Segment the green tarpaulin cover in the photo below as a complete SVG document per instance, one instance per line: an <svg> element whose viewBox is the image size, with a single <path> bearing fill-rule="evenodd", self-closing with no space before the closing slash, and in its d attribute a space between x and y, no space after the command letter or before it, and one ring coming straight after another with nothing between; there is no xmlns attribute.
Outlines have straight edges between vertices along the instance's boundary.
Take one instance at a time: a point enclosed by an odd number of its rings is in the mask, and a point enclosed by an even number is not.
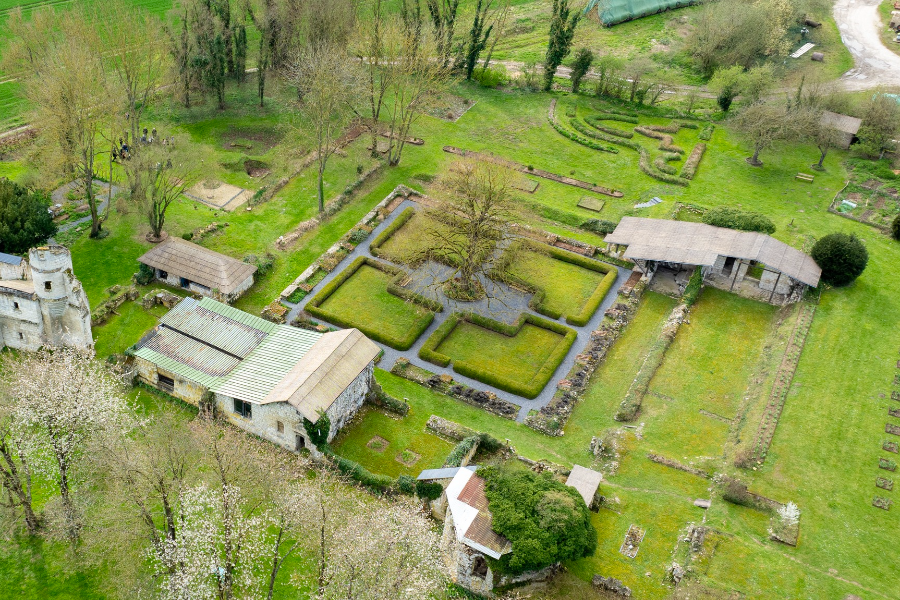
<svg viewBox="0 0 900 600"><path fill-rule="evenodd" d="M604 25L608 26L654 14L662 11L696 4L701 0L590 0L585 10L585 15L595 9L598 11L600 20Z"/></svg>

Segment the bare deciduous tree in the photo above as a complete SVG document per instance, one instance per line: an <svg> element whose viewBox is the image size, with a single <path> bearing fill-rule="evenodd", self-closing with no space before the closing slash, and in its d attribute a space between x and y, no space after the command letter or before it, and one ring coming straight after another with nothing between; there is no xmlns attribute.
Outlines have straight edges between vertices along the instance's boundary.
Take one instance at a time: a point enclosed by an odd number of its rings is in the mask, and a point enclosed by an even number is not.
<svg viewBox="0 0 900 600"><path fill-rule="evenodd" d="M83 187L91 216L91 238L97 238L108 211L102 213L94 189L99 159L111 146L111 130L121 108L109 62L103 55L102 45L88 15L80 7L57 13L48 7L47 14L26 22L20 16L12 18L10 24L14 40L8 61L14 68L22 70L25 93L33 107L32 122L39 124L41 157L56 173L77 177Z"/></svg>
<svg viewBox="0 0 900 600"><path fill-rule="evenodd" d="M450 172L441 183L442 206L426 211L426 245L416 252L415 261L429 260L451 266L449 270L435 274L431 287L441 287L447 296L455 300L468 301L483 297L486 293L483 282L489 280L491 256L498 243L507 233L514 211L511 182L512 172L498 161L478 161L471 160L457 162L450 168Z"/></svg>
<svg viewBox="0 0 900 600"><path fill-rule="evenodd" d="M297 106L304 125L312 128L316 149L318 168L317 200L319 212L324 211L324 174L328 160L338 150L340 137L354 116L353 103L361 91L361 79L358 66L348 58L343 48L324 46L308 46L288 67L288 80L297 87L299 99Z"/></svg>
<svg viewBox="0 0 900 600"><path fill-rule="evenodd" d="M789 111L782 103L768 102L760 102L744 108L732 121L737 130L753 145L753 155L746 160L751 166L762 166L759 156L762 151L771 148L776 142L799 140L810 129L812 116L809 111Z"/></svg>

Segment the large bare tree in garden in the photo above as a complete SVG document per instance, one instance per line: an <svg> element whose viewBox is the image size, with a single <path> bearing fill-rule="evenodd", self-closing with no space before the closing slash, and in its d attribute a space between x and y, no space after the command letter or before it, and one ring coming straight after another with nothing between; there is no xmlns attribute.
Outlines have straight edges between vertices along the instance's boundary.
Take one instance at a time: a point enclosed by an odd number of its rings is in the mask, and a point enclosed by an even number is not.
<svg viewBox="0 0 900 600"><path fill-rule="evenodd" d="M443 198L441 205L426 212L426 243L413 257L414 261L429 260L449 266L449 270L437 271L431 286L441 288L448 297L461 301L475 300L488 294L482 281L488 281L492 270L491 255L506 234L515 212L511 183L512 171L498 161L483 161L465 160L452 165L448 174L440 183L440 191Z"/></svg>
<svg viewBox="0 0 900 600"><path fill-rule="evenodd" d="M30 21L23 19L20 12L13 14L9 24L13 41L4 62L9 70L22 73L25 93L33 108L30 121L39 127L39 147L44 165L59 175L73 176L80 182L91 216L91 238L97 238L106 217L94 190L101 156L111 151L113 125L119 120L122 107L121 94L109 59L104 56L102 41L87 13L79 7L56 13L49 8L41 11Z"/></svg>
<svg viewBox="0 0 900 600"><path fill-rule="evenodd" d="M343 48L321 45L306 47L287 68L288 79L298 90L297 109L304 127L312 130L318 167L317 196L319 213L325 210L324 175L329 158L339 149L339 141L355 114L353 104L361 92L361 77L358 65L348 57Z"/></svg>
<svg viewBox="0 0 900 600"><path fill-rule="evenodd" d="M808 132L814 121L813 115L810 111L800 110L788 110L782 103L770 102L758 102L745 108L732 119L732 123L739 132L753 147L753 154L745 160L752 166L762 166L759 156L762 151L769 149L778 142L800 140Z"/></svg>

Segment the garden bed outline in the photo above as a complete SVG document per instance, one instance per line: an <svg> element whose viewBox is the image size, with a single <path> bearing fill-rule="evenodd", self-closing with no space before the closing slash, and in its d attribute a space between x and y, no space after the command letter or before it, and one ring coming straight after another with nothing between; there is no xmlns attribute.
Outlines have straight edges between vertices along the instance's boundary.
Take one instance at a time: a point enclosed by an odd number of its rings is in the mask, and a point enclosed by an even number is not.
<svg viewBox="0 0 900 600"><path fill-rule="evenodd" d="M384 351L382 364L393 365L399 357L405 358L415 365L439 375L446 374L454 378L458 383L477 389L494 393L497 397L521 407L516 421L524 422L530 411L536 411L550 403L558 390L554 382L563 378L574 366L579 352L590 343L592 331L598 329L606 311L617 301L619 289L631 274L631 270L615 266L618 273L616 281L588 323L582 327L568 326L576 331L576 338L563 361L557 368L548 383L536 398L530 400L504 391L471 378L458 374L450 368L439 367L418 358L418 352L431 335L457 307L452 306L437 314L431 324L407 351L399 351L382 344L378 344ZM428 200L413 190L400 186L378 205L385 207L400 195L404 200L394 206L392 211L375 228L366 239L359 244L297 304L286 303L292 307L287 319L291 323L305 307L306 303L323 287L339 275L352 261L361 256L373 257L369 250L370 243L408 207L420 207ZM542 318L546 318L523 306L520 312L527 312ZM373 217L372 213L363 218L362 222L371 222ZM383 258L377 258L393 266L403 267L387 261ZM303 279L306 270L295 283ZM316 269L310 267L310 274Z"/></svg>

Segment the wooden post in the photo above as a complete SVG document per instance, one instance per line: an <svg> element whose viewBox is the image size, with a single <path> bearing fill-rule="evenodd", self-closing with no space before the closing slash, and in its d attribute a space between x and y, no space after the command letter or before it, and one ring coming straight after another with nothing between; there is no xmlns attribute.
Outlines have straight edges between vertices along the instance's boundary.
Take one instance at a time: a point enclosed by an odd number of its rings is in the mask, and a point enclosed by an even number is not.
<svg viewBox="0 0 900 600"><path fill-rule="evenodd" d="M737 276L741 265L743 264L743 260L738 260L735 264L733 268L735 269L731 286L729 291L733 291L734 286L736 283Z"/></svg>
<svg viewBox="0 0 900 600"><path fill-rule="evenodd" d="M771 303L773 297L776 290L777 290L777 286L783 273L779 271L779 273L772 291L771 292L769 297L768 302Z"/></svg>

